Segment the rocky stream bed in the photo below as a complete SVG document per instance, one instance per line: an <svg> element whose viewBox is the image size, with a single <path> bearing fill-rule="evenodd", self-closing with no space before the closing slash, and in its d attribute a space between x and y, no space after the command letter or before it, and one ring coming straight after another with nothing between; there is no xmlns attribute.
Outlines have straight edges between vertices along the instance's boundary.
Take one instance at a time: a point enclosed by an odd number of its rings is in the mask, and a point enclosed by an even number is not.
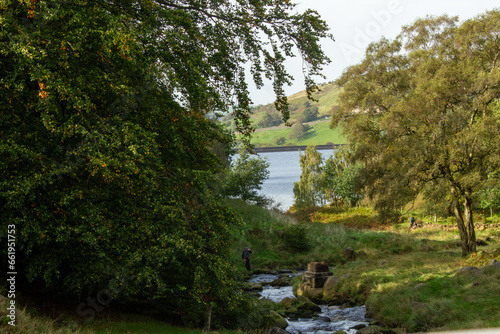
<svg viewBox="0 0 500 334"><path fill-rule="evenodd" d="M311 333L322 334L330 334L339 331L343 331L348 334L356 334L358 328L366 326L372 321L366 318L366 310L364 306L345 308L338 306L318 305L321 310L317 316L305 318L287 317L285 318L288 323L285 331L291 334L307 334ZM296 299L292 286L279 286L271 285L271 282L275 282L280 278L290 278L302 273L274 273L272 274L263 274L253 275L249 281L252 283L258 283L262 285L262 289L259 293L261 298L265 298L277 303L279 303L286 299Z"/></svg>

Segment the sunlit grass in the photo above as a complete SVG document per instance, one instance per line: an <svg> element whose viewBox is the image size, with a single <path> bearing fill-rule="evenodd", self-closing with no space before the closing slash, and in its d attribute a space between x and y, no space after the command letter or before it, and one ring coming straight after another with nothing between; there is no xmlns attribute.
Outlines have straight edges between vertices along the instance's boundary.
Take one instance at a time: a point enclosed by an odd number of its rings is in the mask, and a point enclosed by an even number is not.
<svg viewBox="0 0 500 334"><path fill-rule="evenodd" d="M276 140L283 136L286 140L285 144L288 145L300 146L305 145L323 145L328 143L337 144L345 144L346 140L342 133L342 128L330 129L330 120L324 120L326 121L316 123L310 125L310 130L300 139L288 139L292 127L272 128L268 130L261 130L252 134L252 138L251 143L255 145L276 146ZM324 156L325 160L329 156Z"/></svg>
<svg viewBox="0 0 500 334"><path fill-rule="evenodd" d="M306 227L306 237L311 245L307 253L284 252L282 240L275 235L276 231L286 231L286 227L297 222L280 220L275 217L274 223L252 210L252 218L243 210L245 219L266 232L258 238L247 231L245 242L252 244L256 252L254 265L273 265L277 267L295 266L314 261L327 261L333 268L333 274L341 279L332 290L324 293L328 302L336 304L365 304L376 319L393 328L398 327L410 332L442 328L454 329L490 327L500 326L500 299L493 296L500 295L500 273L484 270L481 276L464 276L458 273L460 268L469 266L484 267L494 258L500 260L499 254L495 255L495 249L500 248L497 232L492 229L477 232L477 237L489 240L487 245L477 248L481 251L466 258L461 258L461 245L456 228L443 228L439 224L411 230L407 223L381 224L376 220L376 212L368 208L345 209L332 207L294 213L294 218ZM354 248L357 257L355 261L346 261L342 250L347 247Z"/></svg>

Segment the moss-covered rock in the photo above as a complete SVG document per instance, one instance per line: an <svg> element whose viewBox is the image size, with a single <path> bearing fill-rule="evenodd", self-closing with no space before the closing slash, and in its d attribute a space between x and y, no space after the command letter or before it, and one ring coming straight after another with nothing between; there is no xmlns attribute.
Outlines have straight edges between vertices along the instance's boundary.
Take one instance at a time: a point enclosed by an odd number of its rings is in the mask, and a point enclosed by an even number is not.
<svg viewBox="0 0 500 334"><path fill-rule="evenodd" d="M332 303L336 300L335 291L336 284L340 282L341 278L340 278L336 276L332 276L327 279L323 288L324 289L322 298L324 302L328 303Z"/></svg>
<svg viewBox="0 0 500 334"><path fill-rule="evenodd" d="M357 331L357 334L382 334L384 330L385 329L381 327L376 325L370 325Z"/></svg>
<svg viewBox="0 0 500 334"><path fill-rule="evenodd" d="M246 291L254 292L255 291L262 291L263 289L263 288L262 284L254 282L248 282L243 285L243 290Z"/></svg>
<svg viewBox="0 0 500 334"><path fill-rule="evenodd" d="M313 288L308 285L304 284L300 284L297 290L297 296L303 296L316 303L320 303L324 300L323 299L324 288Z"/></svg>
<svg viewBox="0 0 500 334"><path fill-rule="evenodd" d="M276 312L272 310L271 310L269 315L271 322L271 326L276 327L283 329L285 329L287 326L288 328L288 323L281 315Z"/></svg>
<svg viewBox="0 0 500 334"><path fill-rule="evenodd" d="M280 306L284 306L282 307L288 308L292 307L296 301L296 299L294 298L289 297L285 297L285 298L281 300L278 304Z"/></svg>
<svg viewBox="0 0 500 334"><path fill-rule="evenodd" d="M288 297L283 299L282 301L278 303L278 312L283 315L287 317L294 318L307 318L315 316L321 312L321 308L316 304L307 298L303 296L299 296L297 299Z"/></svg>
<svg viewBox="0 0 500 334"><path fill-rule="evenodd" d="M296 299L298 300L297 307L298 310L303 312L312 313L312 314L321 312L321 308L306 297L304 296L300 296Z"/></svg>

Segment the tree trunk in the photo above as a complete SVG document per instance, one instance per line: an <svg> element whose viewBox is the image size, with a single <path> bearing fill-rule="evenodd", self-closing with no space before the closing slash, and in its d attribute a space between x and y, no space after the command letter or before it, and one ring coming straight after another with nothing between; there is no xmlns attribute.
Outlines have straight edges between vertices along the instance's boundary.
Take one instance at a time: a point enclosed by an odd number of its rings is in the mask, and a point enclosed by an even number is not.
<svg viewBox="0 0 500 334"><path fill-rule="evenodd" d="M465 193L464 206L465 224L467 236L467 254L474 253L476 252L476 242L475 229L473 219L471 193L468 189Z"/></svg>
<svg viewBox="0 0 500 334"><path fill-rule="evenodd" d="M452 197L452 207L455 215L460 237L462 244L462 256L466 256L472 253L476 252L476 242L475 235L472 212L472 203L469 191L464 196L464 209L463 213L460 204L457 189L454 185L450 185L450 189ZM465 221L463 220L465 215Z"/></svg>
<svg viewBox="0 0 500 334"><path fill-rule="evenodd" d="M204 324L203 334L208 334L210 333L211 319L212 308L212 304L209 302L207 305L206 309L205 326Z"/></svg>

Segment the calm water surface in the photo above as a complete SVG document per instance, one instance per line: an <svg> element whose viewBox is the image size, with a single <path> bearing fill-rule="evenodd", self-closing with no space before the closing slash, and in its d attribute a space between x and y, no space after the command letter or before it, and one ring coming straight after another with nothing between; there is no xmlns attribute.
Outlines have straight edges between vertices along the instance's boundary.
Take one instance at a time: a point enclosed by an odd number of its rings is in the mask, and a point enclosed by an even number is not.
<svg viewBox="0 0 500 334"><path fill-rule="evenodd" d="M294 204L293 191L294 182L299 181L301 172L299 155L299 151L287 151L285 152L273 152L259 153L259 156L266 157L270 164L269 170L270 172L270 177L264 183L259 193L267 196L273 199L277 203L281 204L280 209L285 211ZM333 149L331 150L318 150L322 155L323 160L325 160L333 154Z"/></svg>

